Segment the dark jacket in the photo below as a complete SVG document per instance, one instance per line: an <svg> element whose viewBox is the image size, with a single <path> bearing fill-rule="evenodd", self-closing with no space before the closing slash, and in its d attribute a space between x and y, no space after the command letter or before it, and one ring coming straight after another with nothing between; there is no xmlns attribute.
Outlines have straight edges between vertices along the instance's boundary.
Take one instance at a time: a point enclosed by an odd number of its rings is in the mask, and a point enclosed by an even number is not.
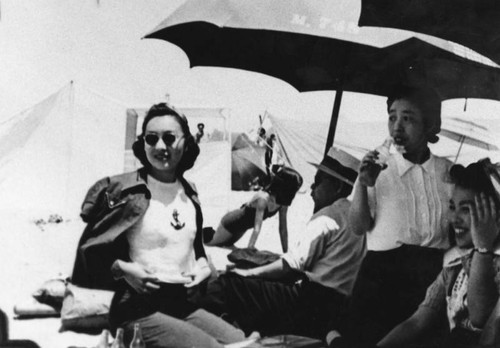
<svg viewBox="0 0 500 348"><path fill-rule="evenodd" d="M129 261L129 248L125 232L143 216L149 206L151 194L147 186L147 172L142 168L137 171L104 178L96 182L89 190L82 205L81 214L83 221L87 223L79 243L71 280L73 284L83 287L99 289L116 290L120 283L113 280L111 272L111 266L115 260L119 259ZM184 188L186 194L195 205L197 230L194 243L195 258L206 257L202 237L202 230L203 220L199 201L195 190L183 177L179 179Z"/></svg>

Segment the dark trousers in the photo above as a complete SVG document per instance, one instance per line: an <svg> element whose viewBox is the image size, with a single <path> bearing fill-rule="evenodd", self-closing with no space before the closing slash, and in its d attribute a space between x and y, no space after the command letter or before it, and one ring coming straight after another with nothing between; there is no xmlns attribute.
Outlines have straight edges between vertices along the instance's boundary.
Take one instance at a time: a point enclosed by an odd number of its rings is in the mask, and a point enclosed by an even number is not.
<svg viewBox="0 0 500 348"><path fill-rule="evenodd" d="M207 295L198 303L207 310L224 316L228 320L235 323L246 332L259 331L264 336L282 334L291 334L316 338L324 339L328 328L334 325L338 325L337 321L344 312L347 300L345 296L330 288L311 282L306 279L298 283L287 283L256 278L245 278L232 273L227 273L210 283L207 290Z"/></svg>
<svg viewBox="0 0 500 348"><path fill-rule="evenodd" d="M156 312L160 312L176 318L183 318L195 311L198 308L188 301L187 289L181 284L164 284L160 289L149 294L139 294L128 285L116 291L112 301L109 315L111 328L114 330L125 322L134 321L140 318L148 316Z"/></svg>
<svg viewBox="0 0 500 348"><path fill-rule="evenodd" d="M429 342L416 343L410 344L405 346L404 348L468 348L479 347L480 333L471 331L461 328L456 328L444 335L433 340L426 340Z"/></svg>
<svg viewBox="0 0 500 348"><path fill-rule="evenodd" d="M353 292L346 320L342 323L341 330L344 336L353 342L365 344L375 344L397 325L412 315L425 296L427 287L433 282L442 268L443 250L409 245L404 245L398 248L386 251L368 251L362 263Z"/></svg>

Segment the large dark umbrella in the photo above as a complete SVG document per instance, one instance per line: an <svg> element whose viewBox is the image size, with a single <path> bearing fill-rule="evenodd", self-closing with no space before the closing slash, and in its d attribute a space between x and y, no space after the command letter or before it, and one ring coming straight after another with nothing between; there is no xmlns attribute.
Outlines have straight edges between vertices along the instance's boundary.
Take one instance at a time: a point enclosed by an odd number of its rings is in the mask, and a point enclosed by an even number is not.
<svg viewBox="0 0 500 348"><path fill-rule="evenodd" d="M436 90L442 100L457 98L478 98L500 100L500 70L492 67L468 60L416 38L409 39L381 49L365 58L365 60L356 66L351 66L349 73L350 83L358 87L359 92L382 95L386 95L395 85L402 83L414 86L429 86Z"/></svg>
<svg viewBox="0 0 500 348"><path fill-rule="evenodd" d="M336 32L327 25L322 26L321 18L328 17L328 11L335 10L333 1L286 0L258 1L258 4L244 0L192 0L187 2L145 37L166 40L182 48L190 59L191 66L211 66L235 68L263 73L286 81L300 91L337 90L325 152L332 145L343 90L382 95L386 95L394 84L405 83L428 85L436 88L443 98L470 97L500 99L500 76L498 70L472 62L415 38L384 48L378 48L353 42L335 39Z"/></svg>
<svg viewBox="0 0 500 348"><path fill-rule="evenodd" d="M362 0L362 7L359 25L364 26L396 28L435 36L461 44L474 50L481 54L486 56L500 64L500 1L496 0Z"/></svg>

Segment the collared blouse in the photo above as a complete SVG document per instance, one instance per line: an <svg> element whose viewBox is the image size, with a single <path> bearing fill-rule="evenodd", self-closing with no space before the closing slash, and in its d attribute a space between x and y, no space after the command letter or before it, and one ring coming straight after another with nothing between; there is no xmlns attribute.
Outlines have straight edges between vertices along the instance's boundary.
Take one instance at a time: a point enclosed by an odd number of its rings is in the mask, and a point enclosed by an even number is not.
<svg viewBox="0 0 500 348"><path fill-rule="evenodd" d="M448 223L446 216L453 185L446 181L451 162L446 159L432 155L424 164L415 164L407 160L399 153L392 154L387 162L388 167L381 172L374 186L368 188L368 196L370 209L374 220L374 226L367 234L367 249L380 251L393 249L403 244L416 245L444 249L449 248Z"/></svg>

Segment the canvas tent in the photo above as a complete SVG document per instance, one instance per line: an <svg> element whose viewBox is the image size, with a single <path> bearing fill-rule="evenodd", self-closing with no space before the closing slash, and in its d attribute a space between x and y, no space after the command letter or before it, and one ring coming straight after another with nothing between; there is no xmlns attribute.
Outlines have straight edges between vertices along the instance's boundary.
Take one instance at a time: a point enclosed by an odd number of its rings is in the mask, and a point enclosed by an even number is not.
<svg viewBox="0 0 500 348"><path fill-rule="evenodd" d="M328 123L315 122L299 120L286 120L269 114L269 119L272 124L272 131L276 134L280 144L286 165L290 166L297 170L303 177L304 181L301 191L307 190L312 183L317 169L309 163L320 163L323 157L328 130ZM379 138L385 136L385 124L382 123L373 125L369 125L363 121L358 123L344 120L346 118L340 118L337 126L336 137L333 145L360 159L364 156L366 149L373 148L378 144ZM367 126L371 131L364 140L358 143L359 135L366 133Z"/></svg>
<svg viewBox="0 0 500 348"><path fill-rule="evenodd" d="M322 158L327 135L328 127L327 123L305 121L301 120L285 120L269 114L269 119L272 124L271 132L275 132L285 155L286 164L298 170L304 178L303 190L309 187L313 180L316 169L308 162L319 163ZM360 116L350 114L349 118L340 116L337 127L334 145L359 159L363 157L367 151L373 149L382 143L387 135L386 117L380 117L380 120L360 121ZM458 115L442 115L442 126L465 132L465 129L451 126L457 118L466 120L483 126L488 129L488 134L482 134L478 131L479 136L486 141L494 143L500 134L500 126L493 118L477 117L465 117ZM490 157L493 162L500 162L500 151L486 151L470 145L464 144L460 152L457 163L465 165L484 157ZM446 157L453 162L460 146L458 142L441 136L437 144L430 144L431 151L436 155Z"/></svg>
<svg viewBox="0 0 500 348"><path fill-rule="evenodd" d="M46 218L51 214L58 214L65 218L73 218L78 216L81 203L89 187L100 178L133 169L137 166L130 149L141 121L131 122L133 113L131 108L72 82L44 100L24 111L0 123L0 211L12 211L24 213L35 218ZM195 166L187 175L188 179L195 181L200 191L202 201L219 207L218 215L227 210L227 200L230 176L230 163L229 142L226 137L225 141L217 141L201 144L202 152ZM186 114L196 130L197 120L221 114L221 108L178 108Z"/></svg>
<svg viewBox="0 0 500 348"><path fill-rule="evenodd" d="M0 209L22 211L32 214L43 213L51 213L77 215L80 204L89 185L102 176L123 171L123 157L115 154L124 152L125 106L78 86L72 82L39 103L1 123L0 128L0 195L2 199Z"/></svg>

